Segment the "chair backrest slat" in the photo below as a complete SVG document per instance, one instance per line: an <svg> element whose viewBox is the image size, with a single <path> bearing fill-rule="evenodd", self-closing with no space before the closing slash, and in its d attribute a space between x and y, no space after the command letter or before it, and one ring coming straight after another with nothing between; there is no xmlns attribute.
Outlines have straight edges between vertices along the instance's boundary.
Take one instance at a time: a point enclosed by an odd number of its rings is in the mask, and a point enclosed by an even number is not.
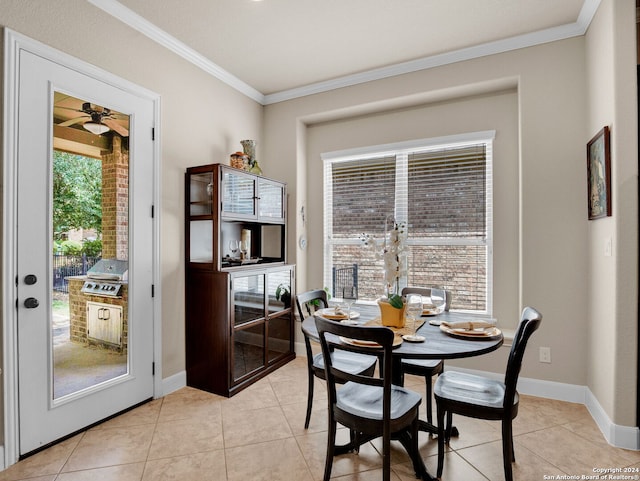
<svg viewBox="0 0 640 481"><path fill-rule="evenodd" d="M315 309L310 302L314 301L318 301L318 308L328 308L328 296L326 291L322 289L317 289L298 294L296 297L296 303L299 315L301 320L312 315Z"/></svg>
<svg viewBox="0 0 640 481"><path fill-rule="evenodd" d="M507 364L505 376L505 392L504 405L505 409L511 409L514 399L516 391L518 379L526 346L531 335L539 328L543 316L538 311L531 307L524 307L519 324L514 337Z"/></svg>
<svg viewBox="0 0 640 481"><path fill-rule="evenodd" d="M336 378L340 379L368 385L381 386L384 394L383 409L388 415L390 411L391 397L391 356L394 334L389 328L380 326L356 326L348 325L322 318L316 317L316 325L325 362L325 369L329 398L330 402L335 403ZM347 351L373 354L378 356L380 360L380 377L358 375L345 372L337 368L333 365L330 353L337 350L343 350ZM358 347L347 344L340 340L340 338L353 339L379 343L381 348Z"/></svg>
<svg viewBox="0 0 640 481"><path fill-rule="evenodd" d="M307 316L312 316L315 310L316 306L310 303L317 301L317 307L322 308L328 307L328 297L326 291L318 289L296 294L296 303L298 312L300 317L300 321L303 321ZM306 332L303 326L302 330L304 337L306 356L310 366L314 356L309 337L309 333Z"/></svg>

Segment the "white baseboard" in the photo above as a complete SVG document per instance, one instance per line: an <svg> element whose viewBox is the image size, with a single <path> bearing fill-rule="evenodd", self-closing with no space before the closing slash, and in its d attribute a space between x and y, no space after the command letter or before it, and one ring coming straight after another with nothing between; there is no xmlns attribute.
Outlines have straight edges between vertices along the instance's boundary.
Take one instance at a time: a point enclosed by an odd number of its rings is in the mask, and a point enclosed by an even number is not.
<svg viewBox="0 0 640 481"><path fill-rule="evenodd" d="M162 380L162 393L159 393L159 397L169 394L182 388L186 386L186 371L182 371Z"/></svg>
<svg viewBox="0 0 640 481"><path fill-rule="evenodd" d="M518 384L518 391L523 394L585 405L592 417L603 434L608 443L615 447L633 450L640 450L640 431L638 427L618 425L613 423L588 387L584 386L520 377ZM455 367L451 368L445 365L445 370L452 370L470 373L500 380L504 379L504 374L500 374Z"/></svg>
<svg viewBox="0 0 640 481"><path fill-rule="evenodd" d="M626 426L614 424L610 419L591 391L587 389L586 401L585 404L592 417L609 443L616 447L633 450L640 450L640 431L638 427Z"/></svg>
<svg viewBox="0 0 640 481"><path fill-rule="evenodd" d="M296 356L306 357L306 349L304 341L298 342L296 341L294 344L294 350L296 354Z"/></svg>

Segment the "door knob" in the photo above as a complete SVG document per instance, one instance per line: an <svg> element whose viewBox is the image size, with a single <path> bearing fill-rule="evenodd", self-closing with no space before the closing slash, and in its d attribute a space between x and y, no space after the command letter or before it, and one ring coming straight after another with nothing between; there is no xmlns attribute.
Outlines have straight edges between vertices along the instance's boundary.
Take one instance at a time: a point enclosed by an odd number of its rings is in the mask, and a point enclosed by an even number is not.
<svg viewBox="0 0 640 481"><path fill-rule="evenodd" d="M37 308L39 306L39 302L36 298L30 297L24 300L24 306L29 309Z"/></svg>
<svg viewBox="0 0 640 481"><path fill-rule="evenodd" d="M24 281L26 285L32 285L36 284L37 280L37 279L36 275L30 274L26 276L25 275Z"/></svg>

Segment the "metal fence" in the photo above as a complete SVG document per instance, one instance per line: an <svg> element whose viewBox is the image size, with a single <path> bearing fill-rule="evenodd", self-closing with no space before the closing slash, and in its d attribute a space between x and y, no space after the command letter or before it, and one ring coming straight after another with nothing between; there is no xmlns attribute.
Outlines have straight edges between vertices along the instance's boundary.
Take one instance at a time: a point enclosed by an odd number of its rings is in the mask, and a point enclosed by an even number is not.
<svg viewBox="0 0 640 481"><path fill-rule="evenodd" d="M87 271L102 257L88 257L85 255L71 255L53 254L53 290L59 292L68 293L68 277L86 275Z"/></svg>
<svg viewBox="0 0 640 481"><path fill-rule="evenodd" d="M350 266L338 268L335 265L332 270L332 286L333 284L332 295L335 297L341 298L358 299L358 264L354 264Z"/></svg>

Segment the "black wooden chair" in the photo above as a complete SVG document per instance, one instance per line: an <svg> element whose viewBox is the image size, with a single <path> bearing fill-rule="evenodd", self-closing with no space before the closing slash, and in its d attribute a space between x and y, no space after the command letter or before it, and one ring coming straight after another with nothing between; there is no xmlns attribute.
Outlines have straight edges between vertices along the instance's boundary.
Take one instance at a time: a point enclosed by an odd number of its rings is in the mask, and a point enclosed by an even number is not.
<svg viewBox="0 0 640 481"><path fill-rule="evenodd" d="M426 402L427 421L432 424L433 423L432 402L432 377L442 373L444 364L442 360L418 359L403 359L401 363L402 370L401 377L404 386L404 374L410 374L425 377L426 393L425 403ZM431 297L431 288L411 287L406 287L402 289L401 295L416 294L427 297ZM449 311L451 303L451 291L445 290L445 311Z"/></svg>
<svg viewBox="0 0 640 481"><path fill-rule="evenodd" d="M353 439L358 445L361 441L383 437L383 480L390 480L390 441L392 436L403 436L405 447L414 463L414 470L421 471L415 461L419 455L418 446L418 412L421 398L419 394L391 383L392 371L392 352L394 333L389 328L380 326L370 327L347 325L321 318L316 318L316 324L326 362L325 369L328 391L328 436L324 480L329 481L336 448L335 442L338 423L350 429ZM339 337L377 343L382 347L374 350L381 356L380 377L369 377L342 371L333 361L334 357L329 357L330 353L345 349L373 349L351 346L341 341ZM335 389L339 378L348 381L339 389Z"/></svg>
<svg viewBox="0 0 640 481"><path fill-rule="evenodd" d="M307 409L305 421L305 429L307 429L310 421L314 391L314 376L324 380L325 378L325 366L323 354L321 352L313 356L309 334L302 329L304 337L307 358L308 376L308 390ZM335 353L334 360L335 365L340 367L343 371L355 374L360 374L368 376L372 376L375 370L377 357L368 355L346 352ZM317 308L324 308L328 307L328 297L326 291L318 289L296 295L296 302L301 321L305 318L313 315Z"/></svg>
<svg viewBox="0 0 640 481"><path fill-rule="evenodd" d="M513 481L512 464L515 460L513 449L512 420L518 415L519 397L516 388L523 357L528 340L534 331L538 329L543 316L533 308L525 306L513 342L507 364L504 382L462 372L448 371L439 376L435 384L434 391L437 406L438 428L438 457L437 478L441 477L443 469L445 440L449 440L453 413L480 419L502 421L503 464L506 481ZM447 417L446 432L445 431L445 413Z"/></svg>

